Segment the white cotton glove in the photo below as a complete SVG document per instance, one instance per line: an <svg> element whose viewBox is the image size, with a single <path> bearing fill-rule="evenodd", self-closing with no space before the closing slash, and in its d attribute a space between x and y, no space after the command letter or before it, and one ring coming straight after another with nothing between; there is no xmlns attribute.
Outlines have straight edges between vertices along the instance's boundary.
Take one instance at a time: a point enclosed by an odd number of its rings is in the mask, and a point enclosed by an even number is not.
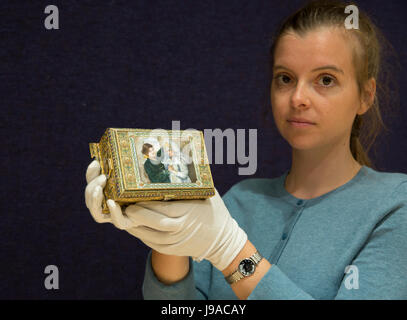
<svg viewBox="0 0 407 320"><path fill-rule="evenodd" d="M100 176L94 179L100 179L99 184L95 183L96 187L91 186L89 192L90 198L88 207L92 215L97 222L111 222L118 228L126 231L139 239L149 247L164 254L182 256L189 256L198 261L205 259L211 262L220 271L224 270L233 260L245 245L247 238L245 231L240 228L235 220L231 216L217 190L215 188L215 196L203 200L145 201L126 207L124 215L119 205L112 200L107 201L111 215L108 219L101 217L101 202L103 198L97 188L105 185Z"/></svg>
<svg viewBox="0 0 407 320"><path fill-rule="evenodd" d="M112 222L110 214L106 214L102 213L103 189L106 184L106 175L100 175L101 168L99 163L96 159L87 167L86 175L87 185L85 189L85 201L86 205L95 221L99 223Z"/></svg>

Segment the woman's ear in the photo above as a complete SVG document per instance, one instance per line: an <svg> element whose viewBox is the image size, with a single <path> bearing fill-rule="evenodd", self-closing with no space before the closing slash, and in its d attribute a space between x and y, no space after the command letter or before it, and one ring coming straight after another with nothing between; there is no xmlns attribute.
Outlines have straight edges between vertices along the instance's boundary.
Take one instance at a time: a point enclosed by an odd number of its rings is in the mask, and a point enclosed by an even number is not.
<svg viewBox="0 0 407 320"><path fill-rule="evenodd" d="M361 115L368 111L368 110L373 104L375 96L376 90L376 82L375 78L372 77L366 82L362 92L361 103L360 107L357 113L357 114Z"/></svg>

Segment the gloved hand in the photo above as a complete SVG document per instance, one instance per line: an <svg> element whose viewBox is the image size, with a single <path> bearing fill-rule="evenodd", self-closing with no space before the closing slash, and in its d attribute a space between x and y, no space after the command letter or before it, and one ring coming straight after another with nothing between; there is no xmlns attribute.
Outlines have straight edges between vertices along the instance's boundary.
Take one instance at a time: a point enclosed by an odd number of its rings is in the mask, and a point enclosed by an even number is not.
<svg viewBox="0 0 407 320"><path fill-rule="evenodd" d="M126 231L139 239L149 247L164 254L182 256L190 256L197 261L205 259L209 261L220 271L224 270L233 260L245 245L247 238L245 231L240 228L235 220L231 216L216 189L214 197L203 200L144 201L127 207L123 213L120 206L111 199L107 201L110 212L110 221L118 228ZM106 222L106 218L100 217L99 213L103 215L100 208L103 197L100 193L98 187L104 186L103 178L99 177L91 181L97 187L89 187L89 194L93 200L88 199L90 212L97 222ZM92 168L96 166L91 164Z"/></svg>
<svg viewBox="0 0 407 320"><path fill-rule="evenodd" d="M106 175L100 175L101 168L99 163L96 159L87 167L86 175L87 185L85 189L85 201L86 205L95 221L99 223L112 222L109 214L103 214L102 212L103 190L106 184Z"/></svg>

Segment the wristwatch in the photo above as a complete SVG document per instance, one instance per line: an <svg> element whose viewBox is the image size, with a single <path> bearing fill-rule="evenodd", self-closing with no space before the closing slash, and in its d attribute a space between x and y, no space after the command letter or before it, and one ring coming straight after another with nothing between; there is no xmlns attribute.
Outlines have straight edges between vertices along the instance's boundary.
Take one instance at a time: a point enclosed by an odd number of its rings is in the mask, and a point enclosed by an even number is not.
<svg viewBox="0 0 407 320"><path fill-rule="evenodd" d="M239 265L237 270L235 271L230 275L224 278L230 284L232 284L242 279L242 278L251 276L255 271L256 267L258 264L262 259L263 258L258 251L251 256L240 261Z"/></svg>

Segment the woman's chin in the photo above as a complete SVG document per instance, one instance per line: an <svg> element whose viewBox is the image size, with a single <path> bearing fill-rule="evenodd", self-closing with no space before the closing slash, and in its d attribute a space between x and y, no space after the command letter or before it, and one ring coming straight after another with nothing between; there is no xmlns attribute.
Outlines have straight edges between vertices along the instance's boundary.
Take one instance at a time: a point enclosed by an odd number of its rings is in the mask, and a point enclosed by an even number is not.
<svg viewBox="0 0 407 320"><path fill-rule="evenodd" d="M317 146L315 139L310 138L312 137L308 137L302 136L304 137L300 137L296 136L298 137L291 137L287 139L286 137L286 140L290 145L293 149L302 150L310 150L316 148Z"/></svg>

